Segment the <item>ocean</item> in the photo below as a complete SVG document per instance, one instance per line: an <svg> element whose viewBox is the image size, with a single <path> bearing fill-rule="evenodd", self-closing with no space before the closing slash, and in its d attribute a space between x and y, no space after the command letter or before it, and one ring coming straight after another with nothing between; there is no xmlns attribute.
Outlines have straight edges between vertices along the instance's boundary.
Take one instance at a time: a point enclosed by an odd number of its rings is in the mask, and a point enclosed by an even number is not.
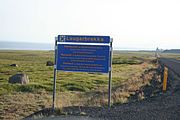
<svg viewBox="0 0 180 120"><path fill-rule="evenodd" d="M26 42L12 42L0 41L0 50L54 50L54 44L50 43L32 43L28 42L30 43ZM153 49L141 48L136 48L120 47L113 47L113 50L128 51L140 51L138 50L142 51L140 50L150 51L154 51Z"/></svg>
<svg viewBox="0 0 180 120"><path fill-rule="evenodd" d="M7 41L9 42L4 41L0 41L0 50L52 50L54 49L54 45L51 43L35 43L21 42L11 42Z"/></svg>

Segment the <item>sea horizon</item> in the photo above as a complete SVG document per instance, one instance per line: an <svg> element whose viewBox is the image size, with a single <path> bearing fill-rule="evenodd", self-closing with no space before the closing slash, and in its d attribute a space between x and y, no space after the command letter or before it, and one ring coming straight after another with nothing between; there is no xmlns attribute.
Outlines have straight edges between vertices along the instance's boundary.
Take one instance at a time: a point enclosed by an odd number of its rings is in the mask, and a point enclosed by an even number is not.
<svg viewBox="0 0 180 120"><path fill-rule="evenodd" d="M52 50L54 49L54 45L51 43L43 43L29 42L21 42L17 41L19 42L11 41L0 41L0 50Z"/></svg>
<svg viewBox="0 0 180 120"><path fill-rule="evenodd" d="M46 43L30 42L24 42L16 41L18 42L14 41L0 41L0 50L54 50L54 44L50 43ZM156 51L153 49L137 48L129 48L123 47L125 48L121 47L123 48L118 47L114 47L114 50L127 51Z"/></svg>

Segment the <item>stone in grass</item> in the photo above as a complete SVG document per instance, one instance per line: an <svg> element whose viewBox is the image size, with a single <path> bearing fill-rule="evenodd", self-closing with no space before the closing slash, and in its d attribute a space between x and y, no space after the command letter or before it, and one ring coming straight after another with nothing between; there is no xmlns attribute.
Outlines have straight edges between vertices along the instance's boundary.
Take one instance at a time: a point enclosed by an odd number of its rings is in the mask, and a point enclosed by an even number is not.
<svg viewBox="0 0 180 120"><path fill-rule="evenodd" d="M16 64L12 64L9 66L18 67L18 65Z"/></svg>
<svg viewBox="0 0 180 120"><path fill-rule="evenodd" d="M29 83L29 79L27 75L25 74L16 74L10 77L8 82L13 84L17 83L22 84L28 84Z"/></svg>
<svg viewBox="0 0 180 120"><path fill-rule="evenodd" d="M80 112L81 117L82 116L85 116L88 115L84 112Z"/></svg>
<svg viewBox="0 0 180 120"><path fill-rule="evenodd" d="M46 66L53 66L55 64L51 61L47 61Z"/></svg>

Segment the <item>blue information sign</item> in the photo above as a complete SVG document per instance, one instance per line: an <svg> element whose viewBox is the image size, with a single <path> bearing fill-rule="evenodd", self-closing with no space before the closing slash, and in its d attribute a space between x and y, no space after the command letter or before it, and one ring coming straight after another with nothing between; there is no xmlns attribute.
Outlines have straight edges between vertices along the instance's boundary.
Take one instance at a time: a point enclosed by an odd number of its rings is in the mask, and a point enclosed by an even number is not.
<svg viewBox="0 0 180 120"><path fill-rule="evenodd" d="M89 72L95 72L108 73L109 71L109 56L110 46L108 45L85 45L67 44L58 44L57 59L57 70L70 71Z"/></svg>
<svg viewBox="0 0 180 120"><path fill-rule="evenodd" d="M58 38L58 42L69 42L84 43L110 43L110 36L84 36L70 35L59 35Z"/></svg>
<svg viewBox="0 0 180 120"><path fill-rule="evenodd" d="M89 36L61 35L57 35L59 36L55 38L55 61L56 65L54 68L54 72L53 93L53 102L52 107L54 112L55 108L56 88L56 70L68 71L77 72L92 72L109 73L108 92L108 106L110 110L111 102L111 87L112 69L111 71L112 63L112 41L111 41L109 36Z"/></svg>

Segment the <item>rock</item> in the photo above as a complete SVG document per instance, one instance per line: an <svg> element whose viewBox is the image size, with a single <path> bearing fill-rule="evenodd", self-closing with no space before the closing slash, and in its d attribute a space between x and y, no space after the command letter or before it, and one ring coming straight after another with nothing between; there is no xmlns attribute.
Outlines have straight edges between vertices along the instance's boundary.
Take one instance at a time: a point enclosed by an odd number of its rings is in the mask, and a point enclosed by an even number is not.
<svg viewBox="0 0 180 120"><path fill-rule="evenodd" d="M88 115L84 112L80 112L81 117L82 116L85 116Z"/></svg>
<svg viewBox="0 0 180 120"><path fill-rule="evenodd" d="M9 66L18 67L18 65L16 64L12 64Z"/></svg>
<svg viewBox="0 0 180 120"><path fill-rule="evenodd" d="M46 66L53 66L55 64L51 61L47 61Z"/></svg>
<svg viewBox="0 0 180 120"><path fill-rule="evenodd" d="M10 77L8 82L13 84L17 83L24 84L28 84L29 83L29 79L27 75L25 74L16 74Z"/></svg>

